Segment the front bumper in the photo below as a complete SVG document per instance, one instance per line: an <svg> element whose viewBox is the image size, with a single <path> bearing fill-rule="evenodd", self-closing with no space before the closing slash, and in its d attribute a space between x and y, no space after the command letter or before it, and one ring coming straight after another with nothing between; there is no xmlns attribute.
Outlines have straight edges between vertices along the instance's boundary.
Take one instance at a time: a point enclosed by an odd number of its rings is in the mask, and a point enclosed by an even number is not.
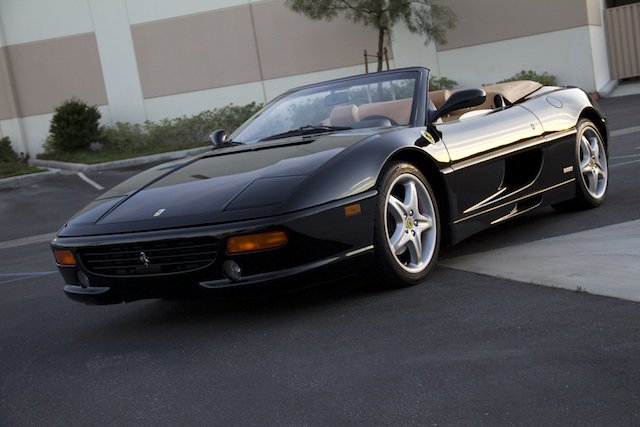
<svg viewBox="0 0 640 427"><path fill-rule="evenodd" d="M53 247L73 251L77 265L73 267L58 266L66 283L65 294L72 299L89 304L111 304L142 299L196 295L204 293L216 295L240 290L250 292L261 289L306 287L355 273L370 264L373 252L373 226L375 218L375 193L373 192L323 206L294 213L257 220L148 232L79 237L58 237L52 243ZM197 237L216 237L219 249L215 260L205 268L183 273L150 275L107 276L94 273L85 266L79 253L86 249L103 246ZM225 252L226 240L230 236L262 232L272 230L283 230L289 235L289 243L282 248L238 255L229 255ZM224 261L234 261L243 269L240 277L231 278L222 271ZM345 207L360 204L360 211L358 215L347 214ZM87 275L89 285L81 285L78 275L79 271Z"/></svg>

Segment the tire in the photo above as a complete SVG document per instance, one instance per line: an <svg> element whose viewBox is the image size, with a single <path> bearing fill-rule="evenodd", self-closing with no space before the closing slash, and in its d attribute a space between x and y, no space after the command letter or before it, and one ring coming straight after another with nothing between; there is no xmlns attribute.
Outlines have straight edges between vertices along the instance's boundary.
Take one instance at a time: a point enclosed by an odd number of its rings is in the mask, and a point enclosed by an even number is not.
<svg viewBox="0 0 640 427"><path fill-rule="evenodd" d="M574 199L553 205L554 208L560 212L582 210L594 208L602 204L605 199L608 187L608 157L602 136L594 124L588 120L581 120L576 127L577 131L576 145L574 155L574 172L576 184Z"/></svg>
<svg viewBox="0 0 640 427"><path fill-rule="evenodd" d="M378 197L374 237L375 252L374 259L374 266L371 271L371 279L380 286L395 288L415 285L423 281L436 262L439 253L441 234L440 218L435 194L423 174L411 164L400 162L390 164L383 169L378 185Z"/></svg>

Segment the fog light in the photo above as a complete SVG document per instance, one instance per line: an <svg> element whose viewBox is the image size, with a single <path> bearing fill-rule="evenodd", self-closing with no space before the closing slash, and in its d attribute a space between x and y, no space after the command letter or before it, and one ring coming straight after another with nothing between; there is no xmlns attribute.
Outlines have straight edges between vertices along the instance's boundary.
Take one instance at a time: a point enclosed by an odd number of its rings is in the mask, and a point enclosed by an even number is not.
<svg viewBox="0 0 640 427"><path fill-rule="evenodd" d="M235 254L251 252L270 249L277 249L287 244L288 240L287 234L282 231L276 231L272 232L268 232L248 235L230 237L227 242L227 246L226 250L228 254Z"/></svg>
<svg viewBox="0 0 640 427"><path fill-rule="evenodd" d="M90 281L88 277L84 272L80 271L78 271L78 273L76 275L77 278L83 288L86 288L90 286Z"/></svg>
<svg viewBox="0 0 640 427"><path fill-rule="evenodd" d="M72 252L68 250L54 249L54 256L57 264L61 266L75 266L76 264L74 256Z"/></svg>
<svg viewBox="0 0 640 427"><path fill-rule="evenodd" d="M232 281L236 281L240 280L242 271L241 267L234 261L228 260L223 263L223 271L226 276Z"/></svg>

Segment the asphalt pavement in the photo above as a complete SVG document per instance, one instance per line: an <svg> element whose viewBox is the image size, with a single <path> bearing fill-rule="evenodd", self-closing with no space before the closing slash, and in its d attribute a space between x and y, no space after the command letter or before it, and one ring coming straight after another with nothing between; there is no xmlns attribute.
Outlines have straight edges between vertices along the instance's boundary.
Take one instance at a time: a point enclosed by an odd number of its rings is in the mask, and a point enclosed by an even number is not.
<svg viewBox="0 0 640 427"><path fill-rule="evenodd" d="M625 242L637 234L640 211L640 155L640 95L602 100L611 122L611 178L608 199L600 209L562 215L546 208L479 234L442 253L442 262L422 285L397 291L375 291L360 281L345 281L295 294L244 300L146 301L106 307L85 306L66 299L46 241L68 217L102 192L73 172L17 188L0 190L0 413L0 425L154 425L622 425L640 424L640 323L638 302L590 294L590 286L579 280L565 289L535 285L492 270L479 273L468 267L445 267L465 259L480 265L522 263L526 271L527 257L546 252L570 252L574 241L584 250L577 258L610 282L634 280L634 276L615 278L637 259L622 259L615 265L607 262ZM90 180L107 189L140 169L134 168L86 173ZM560 281L562 270L550 279Z"/></svg>

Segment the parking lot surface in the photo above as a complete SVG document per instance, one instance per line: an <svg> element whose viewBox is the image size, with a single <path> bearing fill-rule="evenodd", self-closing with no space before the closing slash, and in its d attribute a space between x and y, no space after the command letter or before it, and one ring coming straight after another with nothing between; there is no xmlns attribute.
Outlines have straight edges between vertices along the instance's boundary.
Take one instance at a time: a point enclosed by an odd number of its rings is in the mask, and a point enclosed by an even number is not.
<svg viewBox="0 0 640 427"><path fill-rule="evenodd" d="M638 302L591 294L587 280L562 290L558 273L541 287L525 277L517 278L460 264L467 261L483 267L520 261L526 271L526 258L542 252L558 253L571 239L580 241L589 266L610 283L635 279L625 270L638 260L620 258L617 264L606 263L633 233L615 234L618 229L637 230L640 217L640 128L640 95L601 101L610 117L612 133L610 148L611 182L607 201L600 209L561 215L548 208L481 233L442 253L442 262L422 285L397 291L372 290L365 281L349 280L294 294L239 300L146 301L106 307L85 306L66 299L47 242L70 215L102 192L71 172L19 188L0 191L0 425L549 425L632 425L640 423L640 319ZM108 189L141 168L87 173L87 177Z"/></svg>

